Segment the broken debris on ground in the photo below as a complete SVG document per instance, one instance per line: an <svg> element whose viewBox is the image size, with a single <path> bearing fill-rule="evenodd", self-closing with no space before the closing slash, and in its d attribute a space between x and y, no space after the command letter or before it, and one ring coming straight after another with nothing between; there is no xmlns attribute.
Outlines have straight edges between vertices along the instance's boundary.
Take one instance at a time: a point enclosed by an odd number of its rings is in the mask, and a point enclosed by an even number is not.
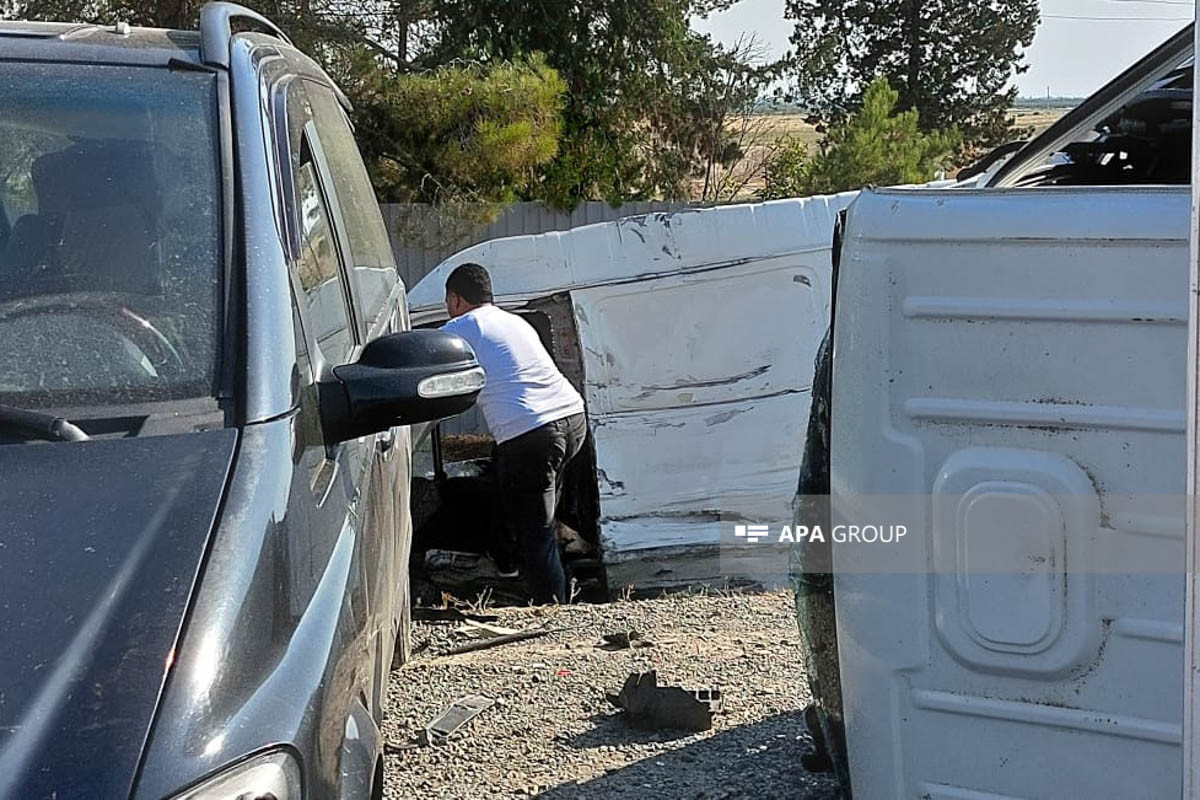
<svg viewBox="0 0 1200 800"><path fill-rule="evenodd" d="M537 629L499 635L489 638L478 640L443 651L441 655L447 656L464 654L488 649L499 646L543 637L566 629L539 628Z"/></svg>
<svg viewBox="0 0 1200 800"><path fill-rule="evenodd" d="M762 594L686 595L568 607L486 609L499 626L523 630L545 625L570 629L518 644L447 658L438 653L463 642L454 623L416 622L413 643L430 642L425 652L392 674L385 720L385 800L405 800L416 797L527 798L533 795L542 800L639 800L649 796L718 800L766 797L794 800L832 800L834 778L810 774L801 767L801 757L811 746L802 711L811 701L801 655L792 594L778 592ZM629 728L604 697L620 688L629 674L653 669L664 683L720 687L725 705L707 732L641 731ZM419 747L420 731L458 699L475 693L497 701L438 747ZM605 651L595 647L605 633L636 630L656 646Z"/></svg>
<svg viewBox="0 0 1200 800"><path fill-rule="evenodd" d="M720 710L721 702L720 691L715 689L687 690L677 686L663 686L658 684L656 671L630 673L618 695L607 694L608 701L614 706L623 710L625 719L631 727L641 730L676 730L697 732L712 729L712 714Z"/></svg>
<svg viewBox="0 0 1200 800"><path fill-rule="evenodd" d="M472 719L495 704L494 699L481 695L470 695L457 700L441 714L429 723L421 733L420 742L423 746L442 743Z"/></svg>
<svg viewBox="0 0 1200 800"><path fill-rule="evenodd" d="M598 648L611 651L634 648L653 647L655 643L647 639L639 631L619 631L614 633L603 634L601 643L597 645Z"/></svg>

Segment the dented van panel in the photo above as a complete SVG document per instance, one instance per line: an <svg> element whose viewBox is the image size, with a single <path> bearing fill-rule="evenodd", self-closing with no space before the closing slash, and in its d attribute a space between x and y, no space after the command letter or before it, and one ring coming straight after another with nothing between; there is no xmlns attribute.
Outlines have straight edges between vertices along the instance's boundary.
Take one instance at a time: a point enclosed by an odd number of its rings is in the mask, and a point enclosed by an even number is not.
<svg viewBox="0 0 1200 800"><path fill-rule="evenodd" d="M865 191L849 211L839 269L833 338L831 456L833 498L916 498L917 520L881 567L878 552L832 545L840 699L851 782L855 797L1163 797L1177 795L1181 781L1185 436L1189 190L1178 188L1095 187L1028 191ZM986 504L1005 509L1006 516L976 514Z"/></svg>
<svg viewBox="0 0 1200 800"><path fill-rule="evenodd" d="M459 264L475 260L491 270L497 304L512 310L527 310L552 297L568 298L574 322L572 336L555 336L552 354L559 364L582 364L578 375L586 402L594 447L593 475L599 498L598 545L610 588L649 589L733 580L779 585L786 581L787 564L758 554L753 547L722 546L721 530L743 522L776 524L789 522L807 421L813 359L829 321L831 237L837 215L857 194L840 195L652 214L558 232L489 241L455 254L415 286L409 296L414 326L445 320L443 304L445 277Z"/></svg>

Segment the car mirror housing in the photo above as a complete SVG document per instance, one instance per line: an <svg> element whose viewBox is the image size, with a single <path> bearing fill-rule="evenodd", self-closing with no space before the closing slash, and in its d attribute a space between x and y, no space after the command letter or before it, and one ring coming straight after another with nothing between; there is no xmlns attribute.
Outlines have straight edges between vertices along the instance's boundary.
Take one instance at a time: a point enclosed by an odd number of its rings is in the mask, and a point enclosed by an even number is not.
<svg viewBox="0 0 1200 800"><path fill-rule="evenodd" d="M382 336L368 343L356 362L333 368L331 378L321 384L322 417L327 436L334 441L341 441L383 431L397 425L406 425L450 417L471 408L485 384L485 376L470 345L459 336L439 330L416 330Z"/></svg>

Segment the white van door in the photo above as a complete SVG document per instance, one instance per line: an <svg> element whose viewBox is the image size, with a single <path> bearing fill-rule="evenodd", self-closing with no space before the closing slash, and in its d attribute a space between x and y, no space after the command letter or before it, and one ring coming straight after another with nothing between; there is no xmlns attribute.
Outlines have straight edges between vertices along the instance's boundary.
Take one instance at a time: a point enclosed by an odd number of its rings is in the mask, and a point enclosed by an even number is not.
<svg viewBox="0 0 1200 800"><path fill-rule="evenodd" d="M847 194L685 211L651 220L626 219L608 230L573 230L571 251L579 265L614 258L636 264L666 254L655 274L573 288L570 294L584 363L586 404L596 447L601 544L610 589L650 589L729 582L787 585L787 553L735 538L738 524L778 525L789 520L808 415L814 358L828 324L830 296L830 247L837 214L854 199ZM616 247L596 246L600 235L611 241L616 233Z"/></svg>
<svg viewBox="0 0 1200 800"><path fill-rule="evenodd" d="M1200 798L1200 716L1196 713L1200 689L1200 643L1197 638L1200 633L1200 586L1196 583L1200 571L1200 509L1194 501L1200 494L1200 393L1200 269L1200 183L1195 176L1200 175L1200 125L1194 125L1192 132L1192 210L1190 226L1189 292L1188 296L1189 324L1187 368L1187 490L1190 500L1187 512L1187 572L1185 618L1185 662L1188 668L1185 674L1184 699L1183 797L1192 800ZM1200 64L1193 66L1196 75L1200 75ZM1200 42L1200 28L1196 28L1196 37ZM1196 10L1200 14L1200 0ZM1200 85L1194 78L1193 85Z"/></svg>
<svg viewBox="0 0 1200 800"><path fill-rule="evenodd" d="M840 665L852 785L855 798L1114 798L1178 796L1181 779L1185 525L1185 365L1187 361L1189 193L1186 188L1086 188L864 192L850 211L837 286L833 366L832 491L847 508L894 509L910 529L899 544L833 544Z"/></svg>
<svg viewBox="0 0 1200 800"><path fill-rule="evenodd" d="M679 274L619 285L588 287L571 293L585 362L588 412L595 440L602 541L610 588L654 588L752 580L767 585L786 585L788 563L775 550L721 540L738 523L775 523L788 520L797 477L796 455L803 447L813 361L829 317L829 247L827 242L803 252L763 259L751 259L692 274ZM833 229L832 212L823 213L829 232Z"/></svg>

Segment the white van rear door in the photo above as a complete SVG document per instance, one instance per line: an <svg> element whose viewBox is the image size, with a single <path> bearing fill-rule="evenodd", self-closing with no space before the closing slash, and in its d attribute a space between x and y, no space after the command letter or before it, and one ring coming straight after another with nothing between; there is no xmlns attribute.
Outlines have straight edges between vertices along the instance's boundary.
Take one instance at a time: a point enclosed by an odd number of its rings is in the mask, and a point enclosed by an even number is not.
<svg viewBox="0 0 1200 800"><path fill-rule="evenodd" d="M891 550L834 545L839 651L852 781L855 798L1177 797L1181 781L1185 434L1189 193L1181 187L864 192L849 213L835 308L831 491L842 498L903 498L917 512L908 536Z"/></svg>
<svg viewBox="0 0 1200 800"><path fill-rule="evenodd" d="M1189 292L1188 297L1189 323L1187 373L1187 490L1192 501L1189 505L1187 519L1187 573L1185 619L1185 671L1184 702L1183 797L1192 800L1200 799L1200 715L1196 712L1200 695L1200 593L1200 585L1196 582L1200 573L1200 509L1194 501L1200 494L1200 375L1200 183L1194 177L1200 173L1200 125L1192 124L1192 212L1190 222ZM1196 0L1197 12L1200 12L1200 0ZM1194 72L1200 73L1199 64L1194 66ZM1200 40L1200 27L1195 34ZM1193 85L1200 85L1194 78Z"/></svg>

